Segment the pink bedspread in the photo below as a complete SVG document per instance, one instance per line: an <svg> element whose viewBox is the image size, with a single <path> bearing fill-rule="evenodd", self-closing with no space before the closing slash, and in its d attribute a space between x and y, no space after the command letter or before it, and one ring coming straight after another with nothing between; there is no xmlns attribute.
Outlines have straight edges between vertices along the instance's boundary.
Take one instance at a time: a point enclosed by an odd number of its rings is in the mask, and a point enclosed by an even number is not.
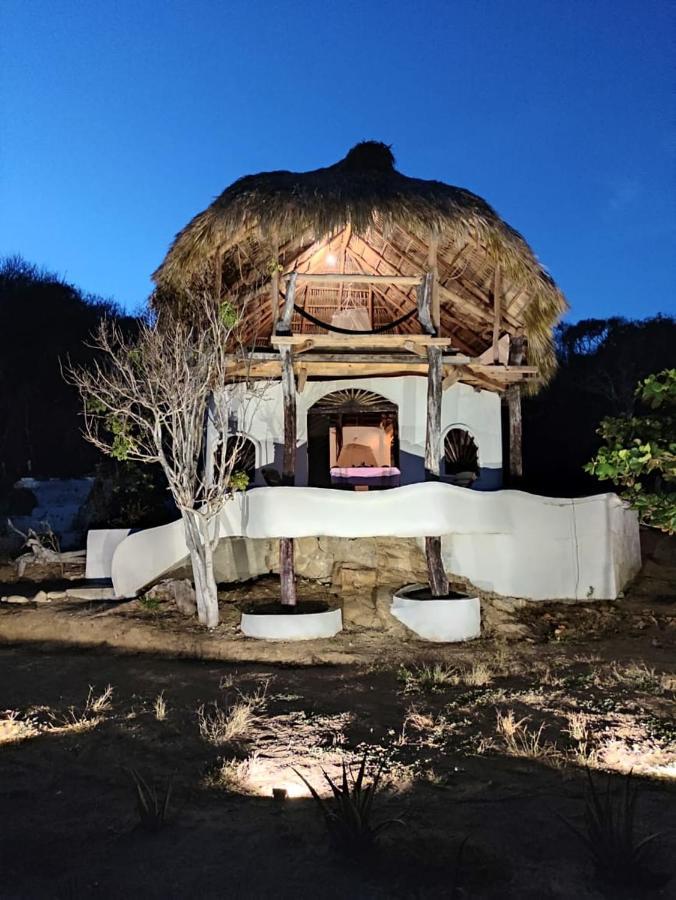
<svg viewBox="0 0 676 900"><path fill-rule="evenodd" d="M330 473L332 477L351 478L359 478L388 477L400 475L400 471L397 467L381 466L363 466L361 467L331 467Z"/></svg>

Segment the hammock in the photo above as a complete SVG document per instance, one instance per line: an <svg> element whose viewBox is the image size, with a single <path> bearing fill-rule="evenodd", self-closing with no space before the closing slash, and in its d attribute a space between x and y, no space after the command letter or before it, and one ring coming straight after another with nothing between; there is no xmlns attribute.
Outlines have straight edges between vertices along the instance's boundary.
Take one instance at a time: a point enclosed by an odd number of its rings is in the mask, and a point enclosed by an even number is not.
<svg viewBox="0 0 676 900"><path fill-rule="evenodd" d="M323 321L317 318L310 313L295 304L293 309L301 316L315 325L326 329L330 331L345 334L365 335L381 333L397 327L412 318L417 312L417 307L411 310L392 322L371 329L363 330L342 328Z"/></svg>

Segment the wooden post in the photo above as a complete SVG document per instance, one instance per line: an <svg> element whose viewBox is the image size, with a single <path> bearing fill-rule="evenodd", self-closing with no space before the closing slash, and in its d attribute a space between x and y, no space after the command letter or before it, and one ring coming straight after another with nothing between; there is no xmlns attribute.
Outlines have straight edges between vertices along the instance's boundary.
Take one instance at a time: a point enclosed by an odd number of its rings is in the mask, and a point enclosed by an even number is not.
<svg viewBox="0 0 676 900"><path fill-rule="evenodd" d="M441 440L441 412L443 368L441 347L429 346L428 351L427 416L425 458L425 472L426 480L438 481L440 476ZM425 549L430 587L433 597L447 597L449 588L441 554L441 538L437 536L425 537Z"/></svg>
<svg viewBox="0 0 676 900"><path fill-rule="evenodd" d="M431 231L428 252L428 268L432 277L430 305L432 322L436 335L441 335L441 320L440 297L437 260L439 241L439 235L436 228Z"/></svg>
<svg viewBox="0 0 676 900"><path fill-rule="evenodd" d="M441 444L441 409L443 373L441 348L437 346L427 347L428 365L427 402L426 442L425 451L425 474L426 480L439 480L440 470Z"/></svg>
<svg viewBox="0 0 676 900"><path fill-rule="evenodd" d="M285 606L296 606L297 600L295 573L294 546L293 539L287 538L281 538L279 546L280 554L280 570L281 604Z"/></svg>
<svg viewBox="0 0 676 900"><path fill-rule="evenodd" d="M433 273L427 272L417 289L417 295L418 317L424 332L431 335L435 335L436 333L432 317L431 307L432 297Z"/></svg>
<svg viewBox="0 0 676 900"><path fill-rule="evenodd" d="M273 327L273 334L276 333L277 325L279 314L279 258L278 243L275 238L273 245L272 265L273 267L270 285L270 293L271 311Z"/></svg>
<svg viewBox="0 0 676 900"><path fill-rule="evenodd" d="M291 321L294 311L295 293L297 273L293 271L288 278L286 288L286 294L285 301L281 318L277 323L276 334L291 334Z"/></svg>
<svg viewBox="0 0 676 900"><path fill-rule="evenodd" d="M518 483L523 477L522 424L521 385L517 383L509 386L506 391L506 396L508 412L509 436L509 478L511 484ZM525 353L525 340L523 336L517 335L510 340L509 365L522 365Z"/></svg>
<svg viewBox="0 0 676 900"><path fill-rule="evenodd" d="M282 384L284 427L284 443L282 473L282 484L293 486L295 479L296 432L296 394L291 349L287 346L281 346L280 351L282 362ZM280 564L281 604L295 607L297 602L296 589L293 538L280 538Z"/></svg>
<svg viewBox="0 0 676 900"><path fill-rule="evenodd" d="M499 363L499 343L501 320L501 313L502 287L500 266L497 262L494 274L493 296L494 310L493 332L492 341L492 354L494 363Z"/></svg>

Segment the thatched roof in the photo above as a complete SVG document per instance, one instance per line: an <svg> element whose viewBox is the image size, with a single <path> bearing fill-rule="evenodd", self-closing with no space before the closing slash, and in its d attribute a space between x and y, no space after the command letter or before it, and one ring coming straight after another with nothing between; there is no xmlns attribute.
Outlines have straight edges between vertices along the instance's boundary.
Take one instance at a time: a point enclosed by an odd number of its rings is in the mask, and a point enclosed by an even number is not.
<svg viewBox="0 0 676 900"><path fill-rule="evenodd" d="M545 380L555 368L550 330L566 308L565 300L522 236L501 219L488 203L470 191L439 182L408 177L395 170L391 149L379 142L361 142L335 165L303 173L279 171L243 177L230 186L177 235L166 257L154 275L159 297L171 295L171 289L216 266L224 293L245 306L259 336L270 331L272 316L268 285L273 268L321 271L316 262L319 248L336 247L349 256L345 271L414 275L426 269L430 242L438 242L437 261L441 291L442 332L455 338L461 350L478 354L490 346L493 324L493 287L496 264L500 264L502 291L501 333L527 334L529 363L539 365ZM384 289L382 298L394 311L405 309L409 299L398 289Z"/></svg>

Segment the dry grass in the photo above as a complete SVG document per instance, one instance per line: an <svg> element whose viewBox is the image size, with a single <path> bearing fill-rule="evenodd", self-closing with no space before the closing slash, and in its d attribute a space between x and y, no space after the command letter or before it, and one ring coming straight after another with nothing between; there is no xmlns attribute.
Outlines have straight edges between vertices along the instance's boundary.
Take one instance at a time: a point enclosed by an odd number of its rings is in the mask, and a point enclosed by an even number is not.
<svg viewBox="0 0 676 900"><path fill-rule="evenodd" d="M441 690L446 687L460 684L460 676L457 670L451 666L436 663L434 664L423 664L411 667L401 666L397 677L403 683L405 692L414 692L433 693Z"/></svg>
<svg viewBox="0 0 676 900"><path fill-rule="evenodd" d="M615 684L645 693L660 694L665 690L665 684L670 684L671 676L660 675L654 668L648 666L644 663L631 662L624 665L614 664L606 673L599 676L598 684L611 685Z"/></svg>
<svg viewBox="0 0 676 900"><path fill-rule="evenodd" d="M212 744L218 746L246 738L250 733L257 719L257 711L266 703L267 682L251 695L240 694L238 700L223 709L216 701L206 707L203 703L198 709L197 713L199 732L202 738Z"/></svg>
<svg viewBox="0 0 676 900"><path fill-rule="evenodd" d="M112 685L108 684L102 693L96 695L94 687L90 685L87 697L83 708L81 709L71 706L65 716L54 717L52 723L49 727L49 731L70 732L85 732L98 726L105 719L104 714L112 709L112 699L114 691Z"/></svg>
<svg viewBox="0 0 676 900"><path fill-rule="evenodd" d="M99 695L95 695L93 686L90 685L88 694L85 705L85 714L89 714L95 716L99 716L102 712L109 711L112 707L112 699L114 691L112 685L108 684L103 692Z"/></svg>
<svg viewBox="0 0 676 900"><path fill-rule="evenodd" d="M574 712L568 714L568 727L566 731L575 744L572 754L573 760L577 765L594 768L598 766L598 749L595 744L589 717L583 713Z"/></svg>
<svg viewBox="0 0 676 900"><path fill-rule="evenodd" d="M22 718L19 712L14 710L8 710L3 713L0 719L0 744L19 742L35 736L39 733L39 729L33 719L29 718Z"/></svg>
<svg viewBox="0 0 676 900"><path fill-rule="evenodd" d="M155 698L153 705L154 714L157 721L165 721L167 718L168 710L163 691Z"/></svg>
<svg viewBox="0 0 676 900"><path fill-rule="evenodd" d="M496 709L496 733L503 746L511 756L554 762L558 758L559 754L554 744L543 739L544 723L536 730L530 730L527 717L517 720L512 709L504 713Z"/></svg>
<svg viewBox="0 0 676 900"><path fill-rule="evenodd" d="M232 759L222 760L217 767L208 774L205 779L205 787L218 788L237 793L250 793L252 783L255 779L258 755L254 753L245 759Z"/></svg>
<svg viewBox="0 0 676 900"><path fill-rule="evenodd" d="M475 661L471 666L462 673L462 681L465 685L479 687L488 685L492 682L494 675L493 669L485 662L481 661Z"/></svg>

